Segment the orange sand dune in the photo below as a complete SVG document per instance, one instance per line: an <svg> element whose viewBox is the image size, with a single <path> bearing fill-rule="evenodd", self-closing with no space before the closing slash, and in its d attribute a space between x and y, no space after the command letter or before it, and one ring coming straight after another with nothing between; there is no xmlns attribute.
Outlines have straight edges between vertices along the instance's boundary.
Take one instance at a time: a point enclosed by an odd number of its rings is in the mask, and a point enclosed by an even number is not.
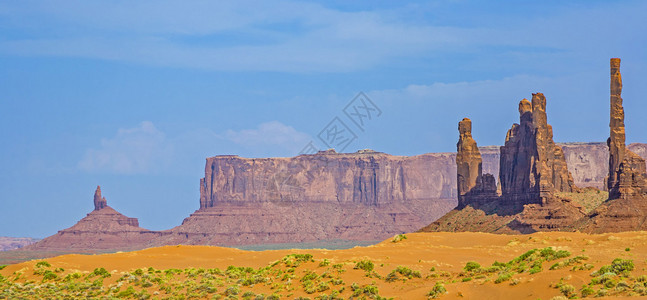
<svg viewBox="0 0 647 300"><path fill-rule="evenodd" d="M439 297L443 299L548 299L562 295L559 289L552 287L561 280L575 287L575 294L593 278L590 274L604 265L609 265L615 258L632 259L636 267L631 273L632 279L647 273L647 232L632 232L592 235L579 233L547 232L525 235L501 235L467 232L463 233L407 233L407 239L395 243L388 240L373 246L341 250L289 250L245 251L236 249L206 246L168 246L124 253L93 255L65 255L47 259L52 266L63 268L68 272L79 271L92 272L95 268L104 267L114 275L107 280L106 284L116 281L121 273L152 267L156 269L216 268L225 269L230 266L261 268L267 266L289 254L311 254L314 260L298 267L294 273L300 276L309 270L321 273L326 269L319 265L325 258L332 264L344 264L345 271L339 275L347 287L352 283L363 285L375 284L379 289L379 295L399 299L425 299L436 282L443 281L447 292ZM592 269L574 271L569 268L549 270L551 265L562 260L544 262L542 271L535 274L524 272L514 274L511 280L500 283L494 283L495 276L462 282L468 275L460 276L467 262L474 261L485 267L497 261L507 262L531 249L541 249L548 247L570 252L572 257L583 255L588 257L586 263L592 265ZM30 261L5 267L0 274L8 278L17 271L25 274L24 280L38 280L38 275L32 275L37 261ZM384 278L398 266L404 266L421 273L422 277L388 282ZM382 278L368 277L363 270L352 269L360 260L371 260L374 264L374 271ZM306 294L302 289L296 289L279 293L282 299L291 299L300 296L313 298L322 293ZM251 287L242 287L243 291L249 290L269 294L274 291L268 286L259 284ZM345 299L351 297L351 288L347 288L339 295ZM623 297L632 293L624 292Z"/></svg>

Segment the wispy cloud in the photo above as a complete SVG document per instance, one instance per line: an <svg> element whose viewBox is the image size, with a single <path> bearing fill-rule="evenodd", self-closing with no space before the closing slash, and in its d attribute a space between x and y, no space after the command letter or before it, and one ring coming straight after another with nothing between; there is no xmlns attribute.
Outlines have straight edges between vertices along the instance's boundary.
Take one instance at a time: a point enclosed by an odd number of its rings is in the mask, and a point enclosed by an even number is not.
<svg viewBox="0 0 647 300"><path fill-rule="evenodd" d="M409 21L410 9L381 10L345 11L334 9L315 3L291 1L197 1L188 6L186 2L166 0L162 1L114 2L78 1L55 2L23 1L0 3L0 25L14 33L0 39L0 53L12 55L36 55L81 57L123 61L152 65L232 71L339 72L362 70L409 57L446 57L489 47L499 48L493 58L498 59L505 56L514 61L515 57L521 55L530 58L538 52L555 52L586 48L598 53L613 49L612 43L635 43L637 37L643 44L645 39L615 31L610 20L619 14L635 23L642 4L629 3L615 8L616 13L610 15L606 8L579 9L575 12L543 18L532 15L529 21L509 26L471 27L467 25L439 25L430 20L423 22ZM592 35L611 32L609 45L591 45Z"/></svg>
<svg viewBox="0 0 647 300"><path fill-rule="evenodd" d="M102 138L98 147L87 149L82 159L78 162L77 166L80 170L93 173L142 174L158 173L181 168L183 163L201 163L205 157L222 154L237 154L243 156L271 155L284 156L294 156L311 139L309 135L298 131L294 128L277 121L262 123L255 128L238 130L227 130L218 132L208 129L197 129L192 131L180 133L176 136L169 137L161 131L150 121L143 121L136 127L119 129L113 137Z"/></svg>
<svg viewBox="0 0 647 300"><path fill-rule="evenodd" d="M227 130L224 137L228 140L248 148L265 148L269 147L278 148L288 155L294 155L306 145L312 139L309 135L298 131L294 128L277 121L273 121L260 124L255 129L245 129L237 131L231 130Z"/></svg>
<svg viewBox="0 0 647 300"><path fill-rule="evenodd" d="M123 174L129 174L148 173L167 165L172 156L172 145L169 144L164 133L160 131L149 121L145 121L140 123L138 127L131 128L119 129L114 137L101 139L100 147L88 149L78 166L81 170L92 172L103 172Z"/></svg>

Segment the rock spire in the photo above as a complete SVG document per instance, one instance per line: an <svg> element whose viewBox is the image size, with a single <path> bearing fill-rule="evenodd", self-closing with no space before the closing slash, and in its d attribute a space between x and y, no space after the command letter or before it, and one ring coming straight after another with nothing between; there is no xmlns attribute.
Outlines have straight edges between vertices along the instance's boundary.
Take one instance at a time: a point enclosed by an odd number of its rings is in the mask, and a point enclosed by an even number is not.
<svg viewBox="0 0 647 300"><path fill-rule="evenodd" d="M472 124L470 119L465 118L458 123L459 136L459 140L457 144L457 157L456 155L457 174L458 207L464 207L468 204L479 202L483 202L479 200L488 200L489 196L496 197L496 184L494 178L491 174L482 175L482 158L476 142L473 138L471 132Z"/></svg>
<svg viewBox="0 0 647 300"><path fill-rule="evenodd" d="M622 90L622 79L620 71L620 58L611 58L610 63L610 136L607 142L609 149L609 172L607 184L609 192L609 199L614 199L632 197L647 193L647 185L645 160L627 149L625 143L625 132L624 117L623 100L621 96Z"/></svg>
<svg viewBox="0 0 647 300"><path fill-rule="evenodd" d="M103 208L107 207L107 201L105 197L102 197L101 193L101 189L98 185L94 195L94 210L99 210Z"/></svg>
<svg viewBox="0 0 647 300"><path fill-rule="evenodd" d="M562 149L554 143L552 127L547 123L546 106L546 97L541 93L534 93L532 97L532 102L524 99L519 102L520 124L514 124L506 136L505 145L501 147L500 176L502 195L507 204L516 205L533 204L547 204L554 196L554 192L572 192L574 188L573 179L567 168L565 157Z"/></svg>

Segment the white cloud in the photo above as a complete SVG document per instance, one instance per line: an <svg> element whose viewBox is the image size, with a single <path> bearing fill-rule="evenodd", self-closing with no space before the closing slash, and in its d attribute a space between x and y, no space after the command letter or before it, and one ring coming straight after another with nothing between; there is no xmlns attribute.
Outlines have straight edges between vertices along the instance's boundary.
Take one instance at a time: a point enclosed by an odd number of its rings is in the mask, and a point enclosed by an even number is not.
<svg viewBox="0 0 647 300"><path fill-rule="evenodd" d="M119 129L114 137L101 139L100 147L95 149L88 149L82 160L78 163L78 167L82 170L92 172L104 172L126 174L146 173L153 172L168 164L172 153L172 147L167 141L164 133L160 131L149 121L143 121L138 126L133 128Z"/></svg>
<svg viewBox="0 0 647 300"><path fill-rule="evenodd" d="M216 70L310 72L342 72L366 69L393 59L424 55L450 53L479 45L525 45L529 40L516 38L526 35L514 34L515 39L503 40L510 33L497 30L461 27L439 26L409 22L407 16L397 12L375 11L346 12L327 8L319 4L288 1L197 2L191 5L176 1L149 1L118 3L79 1L51 4L30 1L28 6L21 1L18 5L0 5L0 15L6 18L9 28L38 28L45 26L55 33L0 40L0 53L16 55L33 55L83 57L132 62L153 65Z"/></svg>
<svg viewBox="0 0 647 300"><path fill-rule="evenodd" d="M311 140L310 136L278 121L273 121L259 124L255 129L226 130L219 133L210 129L196 129L180 133L176 136L167 137L165 133L157 129L151 121L144 121L134 128L119 128L115 136L108 138L102 138L98 147L87 149L83 158L78 162L77 167L83 171L96 173L139 174L173 172L185 170L188 165L193 166L203 163L206 157L223 154L233 154L248 157L294 156Z"/></svg>
<svg viewBox="0 0 647 300"><path fill-rule="evenodd" d="M227 130L224 135L226 139L249 149L257 148L262 149L269 150L269 152L275 152L278 150L288 155L294 155L304 147L311 139L309 135L298 131L292 127L277 121L271 121L259 125L254 129L244 129L239 131Z"/></svg>

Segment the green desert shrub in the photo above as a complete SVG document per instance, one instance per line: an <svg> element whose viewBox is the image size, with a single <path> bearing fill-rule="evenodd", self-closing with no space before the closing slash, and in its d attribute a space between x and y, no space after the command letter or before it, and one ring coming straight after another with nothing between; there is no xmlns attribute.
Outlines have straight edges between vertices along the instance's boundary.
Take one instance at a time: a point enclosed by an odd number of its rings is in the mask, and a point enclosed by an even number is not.
<svg viewBox="0 0 647 300"><path fill-rule="evenodd" d="M364 260L357 262L354 268L355 269L359 269L363 270L367 272L371 272L374 268L374 264L372 261L368 260Z"/></svg>
<svg viewBox="0 0 647 300"><path fill-rule="evenodd" d="M501 283L503 282L511 279L513 274L509 272L505 272L500 274L499 275L495 281L493 282L496 284Z"/></svg>
<svg viewBox="0 0 647 300"><path fill-rule="evenodd" d="M404 234L399 234L395 236L394 236L391 242L394 243L396 243L401 241L407 239L407 236Z"/></svg>
<svg viewBox="0 0 647 300"><path fill-rule="evenodd" d="M51 267L51 264L46 261L41 261L37 262L35 266L36 268L47 267Z"/></svg>
<svg viewBox="0 0 647 300"><path fill-rule="evenodd" d="M575 287L569 284L562 284L559 288L560 291L564 296L569 297L573 295L575 291Z"/></svg>
<svg viewBox="0 0 647 300"><path fill-rule="evenodd" d="M589 287L584 287L581 291L582 298L583 297L587 297L595 294L596 293L595 290Z"/></svg>
<svg viewBox="0 0 647 300"><path fill-rule="evenodd" d="M316 292L322 292L327 290L330 289L329 285L325 282L320 282L317 286L316 290L318 291Z"/></svg>
<svg viewBox="0 0 647 300"><path fill-rule="evenodd" d="M53 272L49 270L48 270L44 272L43 277L43 281L53 280L58 278L58 275Z"/></svg>
<svg viewBox="0 0 647 300"><path fill-rule="evenodd" d="M432 289L432 290L427 293L427 297L430 298L434 299L439 297L447 292L446 289L442 283L438 282L437 281Z"/></svg>
<svg viewBox="0 0 647 300"><path fill-rule="evenodd" d="M232 285L227 288L224 293L226 296L237 295L241 292L240 288L236 285Z"/></svg>
<svg viewBox="0 0 647 300"><path fill-rule="evenodd" d="M482 267L481 266L480 264L476 262L470 261L471 262L467 262L465 267L464 268L465 271L470 272L478 270Z"/></svg>
<svg viewBox="0 0 647 300"><path fill-rule="evenodd" d="M289 254L282 258L281 262L282 262L288 267L298 267L301 263L311 261L313 261L313 256L310 254ZM276 263L272 264L275 265Z"/></svg>
<svg viewBox="0 0 647 300"><path fill-rule="evenodd" d="M110 277L111 275L105 268L101 267L102 268L95 268L91 274L91 276L100 276L104 278Z"/></svg>
<svg viewBox="0 0 647 300"><path fill-rule="evenodd" d="M328 266L330 263L331 262L327 259L323 259L319 264L319 268L320 267Z"/></svg>
<svg viewBox="0 0 647 300"><path fill-rule="evenodd" d="M630 272L634 269L634 265L633 260L629 259L623 259L617 258L613 260L611 265L606 265L602 266L599 270L590 274L593 276L599 276L607 273L611 273L625 276L629 276Z"/></svg>
<svg viewBox="0 0 647 300"><path fill-rule="evenodd" d="M542 266L541 261L535 261L531 267L529 271L529 274L534 274L538 273L542 271Z"/></svg>
<svg viewBox="0 0 647 300"><path fill-rule="evenodd" d="M416 277L414 278L421 278L421 275L419 271L412 270L406 267L402 266L398 266L394 271L408 278L409 279Z"/></svg>

